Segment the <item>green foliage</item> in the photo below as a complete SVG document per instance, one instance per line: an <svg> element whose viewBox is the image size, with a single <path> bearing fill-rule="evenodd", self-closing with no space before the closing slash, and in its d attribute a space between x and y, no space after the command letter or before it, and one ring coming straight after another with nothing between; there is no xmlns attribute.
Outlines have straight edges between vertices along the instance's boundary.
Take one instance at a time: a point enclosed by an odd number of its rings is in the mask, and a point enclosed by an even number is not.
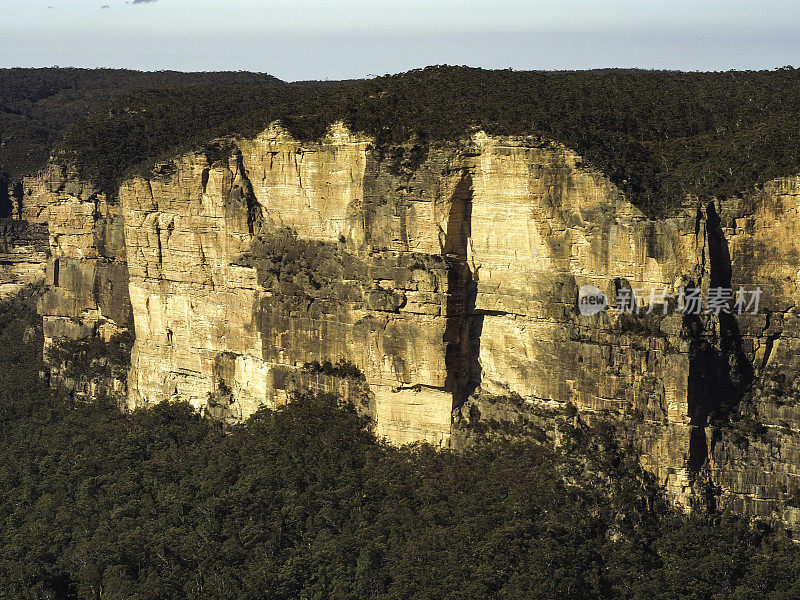
<svg viewBox="0 0 800 600"><path fill-rule="evenodd" d="M797 508L800 508L800 489L794 489L785 496L785 502L786 506Z"/></svg>
<svg viewBox="0 0 800 600"><path fill-rule="evenodd" d="M329 90L275 110L269 117L278 117L301 140L319 137L330 122L341 119L354 129L375 136L379 147L391 155L394 147L413 139L420 144L463 138L477 127L493 134L541 134L563 142L604 172L644 209L654 215L670 209L688 192L702 196L735 194L779 176L800 172L800 145L798 141L800 71L790 68L767 71L700 73L609 69L589 71L530 72L498 71L440 66L407 72Z"/></svg>
<svg viewBox="0 0 800 600"><path fill-rule="evenodd" d="M739 448L746 450L752 441L767 441L766 435L767 430L757 417L751 414L742 414L730 424L730 429L731 441Z"/></svg>
<svg viewBox="0 0 800 600"><path fill-rule="evenodd" d="M760 415L765 405L794 406L800 401L800 379L788 376L780 367L767 366L753 382L740 403L738 413L731 418L730 422L723 421L718 423L730 431L731 439L738 447L747 450L751 441L769 442L769 430L763 423L764 418ZM788 428L788 424L782 421L784 428Z"/></svg>
<svg viewBox="0 0 800 600"><path fill-rule="evenodd" d="M800 400L800 378L790 377L778 367L768 365L754 382L748 399L754 402L771 402L780 405L796 405Z"/></svg>
<svg viewBox="0 0 800 600"><path fill-rule="evenodd" d="M80 169L105 188L117 184L123 170L140 161L150 164L159 154L177 150L184 142L193 143L212 132L253 136L277 118L300 140L318 139L333 121L342 120L353 129L374 136L378 147L398 174L412 172L424 159L430 144L464 138L478 127L492 134L543 135L563 142L604 172L647 212L654 215L667 211L689 193L703 197L735 194L771 179L800 172L800 72L790 68L767 71L703 73L607 69L590 71L518 72L440 66L370 80L326 86L293 84L265 91L261 99L242 88L228 95L223 89L194 88L177 92L145 93L122 98L71 129L66 142ZM95 150L92 143L99 142L104 150Z"/></svg>
<svg viewBox="0 0 800 600"><path fill-rule="evenodd" d="M90 113L108 99L139 89L161 89L195 85L273 85L280 80L265 74L237 72L184 73L172 71L142 72L119 69L23 68L0 69L0 176L5 175L12 180L31 173L44 165L51 151L71 122Z"/></svg>
<svg viewBox="0 0 800 600"><path fill-rule="evenodd" d="M76 404L50 391L37 380L42 340L35 313L20 306L0 310L0 597L20 599L176 599L416 598L485 599L494 598L735 599L799 597L800 551L784 539L729 519L691 519L669 511L631 453L617 445L612 427L582 431L564 454L532 442L488 444L459 454L422 445L397 449L378 443L352 408L328 396L301 395L281 411L262 410L227 434L184 404L165 404L123 415L106 399Z"/></svg>
<svg viewBox="0 0 800 600"><path fill-rule="evenodd" d="M329 361L324 361L320 363L316 361L309 362L304 364L304 369L312 373L317 373L362 381L366 379L364 375L358 367L358 366L344 359L340 359L334 365Z"/></svg>
<svg viewBox="0 0 800 600"><path fill-rule="evenodd" d="M486 394L482 397L486 402L494 404L509 404L518 408L526 406L526 400L518 393L512 391L504 395Z"/></svg>
<svg viewBox="0 0 800 600"><path fill-rule="evenodd" d="M607 69L588 71L529 72L438 66L365 81L285 84L266 75L246 73L142 73L102 70L0 70L0 129L6 142L0 153L0 166L15 176L41 163L69 123L74 121L61 145L62 159L72 160L80 175L113 196L124 176L150 169L158 161L194 148L219 135L254 136L277 118L300 140L319 139L333 121L342 120L355 130L375 136L377 148L397 174L409 174L422 163L431 144L462 139L479 127L492 134L541 135L565 143L608 176L651 216L666 213L690 193L702 198L738 194L773 178L800 173L800 71L787 67L771 71L734 71L709 73Z"/></svg>
<svg viewBox="0 0 800 600"><path fill-rule="evenodd" d="M43 398L48 397L49 393L39 378L39 371L43 368L41 348L44 342L41 327L41 318L35 311L35 303L22 301L0 303L0 397L0 436L5 430L5 425L23 417L29 405ZM46 411L48 407L44 406L41 410Z"/></svg>
<svg viewBox="0 0 800 600"><path fill-rule="evenodd" d="M237 262L242 265L256 267L260 284L272 289L279 289L287 295L296 295L307 294L320 295L330 291L333 286L342 286L344 281L365 279L366 265L356 257L340 248L335 244L298 238L296 233L288 227L258 235L253 241L249 249Z"/></svg>
<svg viewBox="0 0 800 600"><path fill-rule="evenodd" d="M107 342L98 336L79 340L61 339L49 346L47 350L48 363L54 365L61 365L61 375L73 379L91 379L97 377L125 379L127 373L127 369L130 365L130 358L133 342L133 336L126 331L113 335Z"/></svg>
<svg viewBox="0 0 800 600"><path fill-rule="evenodd" d="M276 81L268 84L250 85L205 85L166 89L138 91L109 101L99 110L84 118L77 120L67 131L60 149L64 153L60 160L72 161L80 178L93 182L109 196L114 197L122 180L131 175L148 173L156 162L167 160L178 154L203 147L208 140L234 131L224 125L234 117L257 110L266 111L272 106L298 96L301 88Z"/></svg>

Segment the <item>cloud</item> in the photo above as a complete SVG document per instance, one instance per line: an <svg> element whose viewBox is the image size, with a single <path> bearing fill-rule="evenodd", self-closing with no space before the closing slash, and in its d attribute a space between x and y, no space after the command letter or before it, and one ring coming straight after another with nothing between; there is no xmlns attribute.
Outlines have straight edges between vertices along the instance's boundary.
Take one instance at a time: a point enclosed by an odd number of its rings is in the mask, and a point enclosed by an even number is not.
<svg viewBox="0 0 800 600"><path fill-rule="evenodd" d="M108 5L103 5L99 8L104 9L108 9L111 7Z"/></svg>

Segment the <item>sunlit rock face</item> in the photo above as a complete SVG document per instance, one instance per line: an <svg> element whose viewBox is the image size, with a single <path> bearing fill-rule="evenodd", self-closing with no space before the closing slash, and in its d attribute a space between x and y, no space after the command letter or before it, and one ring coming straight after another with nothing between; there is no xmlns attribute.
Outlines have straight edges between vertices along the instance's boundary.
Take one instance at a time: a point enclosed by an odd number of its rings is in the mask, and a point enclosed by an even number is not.
<svg viewBox="0 0 800 600"><path fill-rule="evenodd" d="M39 286L44 282L48 255L48 234L46 224L30 223L11 218L0 220L0 299L9 298L19 293L22 288L29 286Z"/></svg>
<svg viewBox="0 0 800 600"><path fill-rule="evenodd" d="M448 443L455 381L448 381L448 363L460 361L447 347L459 345L457 319L464 321L463 287L456 284L459 261L443 255L453 195L461 171L442 176L451 166L452 152L433 153L411 178L393 174L371 154L371 143L337 127L319 144L301 145L276 126L257 138L226 149L224 159L214 163L201 153L181 158L173 172L160 179L129 181L121 189L136 340L131 371L129 403L134 407L169 399L184 399L201 408L225 395L231 414L243 419L262 405L275 406L287 400L287 386L308 362L353 364L367 380L378 433L398 442L423 440L442 445ZM296 240L280 248L284 271L296 272L292 282L280 280L262 263L277 260L269 251L289 230Z"/></svg>
<svg viewBox="0 0 800 600"><path fill-rule="evenodd" d="M528 407L576 407L582 421L614 420L647 467L681 507L727 505L745 514L795 521L800 411L790 404L745 396L752 380L768 367L797 373L800 178L780 180L740 197L700 203L691 199L667 217L649 220L609 180L563 146L537 137L500 138L479 132L461 142L422 148L411 143L388 154L369 139L335 124L320 142L299 142L276 124L252 140L225 140L211 150L188 154L160 167L154 176L125 181L115 204L72 180L47 184L45 175L26 197L30 220L49 225L48 288L41 301L47 340L109 334L128 327L136 334L126 386L119 394L130 408L183 399L215 418L238 422L263 406L278 407L300 389L330 391L346 397L374 419L377 434L396 443L426 441L441 446L462 446L466 440L451 427L487 397L508 396ZM677 312L680 289L762 287L759 314L689 316ZM578 289L590 285L606 293L610 308L587 317L578 310ZM755 435L729 423L745 410L758 415L766 428ZM616 308L617 294L633 289L640 314L625 314ZM649 298L651 292L672 297L665 307Z"/></svg>
<svg viewBox="0 0 800 600"><path fill-rule="evenodd" d="M50 167L33 177L27 177L21 183L9 184L4 179L0 180L0 300L16 295L23 287L32 286L37 287L44 283L48 254L47 208L50 200L58 194L68 176L61 168Z"/></svg>

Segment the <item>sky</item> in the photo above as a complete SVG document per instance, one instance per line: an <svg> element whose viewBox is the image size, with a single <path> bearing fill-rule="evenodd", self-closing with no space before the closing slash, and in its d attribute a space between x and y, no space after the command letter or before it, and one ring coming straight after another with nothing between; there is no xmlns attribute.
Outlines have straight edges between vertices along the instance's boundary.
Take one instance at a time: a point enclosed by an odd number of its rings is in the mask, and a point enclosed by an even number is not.
<svg viewBox="0 0 800 600"><path fill-rule="evenodd" d="M487 68L540 69L581 69L603 67L629 67L692 70L758 69L800 64L800 3L796 0L654 1L594 0L414 0L387 2L380 0L0 0L0 67L35 66L120 67L147 70L171 69L187 71L238 70L265 72L286 80L359 78L400 72L433 64L469 65Z"/></svg>

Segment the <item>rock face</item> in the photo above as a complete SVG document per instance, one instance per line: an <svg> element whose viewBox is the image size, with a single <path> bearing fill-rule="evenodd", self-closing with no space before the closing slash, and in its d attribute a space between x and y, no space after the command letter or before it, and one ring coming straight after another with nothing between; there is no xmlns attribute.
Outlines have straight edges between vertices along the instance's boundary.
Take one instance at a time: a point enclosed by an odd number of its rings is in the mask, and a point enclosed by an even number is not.
<svg viewBox="0 0 800 600"><path fill-rule="evenodd" d="M75 342L97 337L106 341L132 325L126 261L126 250L119 206L109 204L103 194L99 194L90 186L78 181L65 169L52 166L39 176L24 179L24 195L18 214L29 227L43 227L49 238L46 267L41 271L46 287L39 300L39 311L43 318L46 356L53 342L67 340ZM124 377L109 381L65 381L61 374L64 365L52 364L53 384L66 384L80 394L88 396L101 390L125 395Z"/></svg>
<svg viewBox="0 0 800 600"><path fill-rule="evenodd" d="M465 443L451 428L480 414L482 398L492 398L494 414L514 416L517 410L497 410L497 398L511 398L523 407L574 407L583 421L612 419L676 502L686 508L716 502L748 515L798 521L795 498L800 499L800 406L746 394L752 380L771 368L797 374L800 177L776 181L757 192L702 205L690 200L669 218L649 220L600 173L584 165L574 152L542 138L494 138L478 132L468 141L424 149L411 143L386 157L373 141L335 125L319 143L300 143L276 124L253 140L229 140L162 166L156 176L125 181L115 204L56 171L29 184L22 206L30 222L49 223L48 288L41 301L47 339L105 337L127 328L136 334L126 386L112 386L130 408L168 400L186 400L216 418L239 421L261 407L281 405L295 389L329 390L348 396L375 420L377 433L395 442L427 441L442 446ZM678 313L680 289L739 288L762 288L758 315ZM579 314L578 289L591 284L606 293L613 308L590 317ZM636 293L639 314L626 314L613 306L631 289ZM757 432L741 424L760 422Z"/></svg>
<svg viewBox="0 0 800 600"><path fill-rule="evenodd" d="M448 381L449 364L460 361L448 348L459 344L459 321L464 321L463 286L454 285L456 259L451 260L441 254L460 171L445 177L437 176L452 160L444 153L432 156L410 181L388 172L367 150L370 143L337 127L322 143L304 148L276 127L212 163L203 154L184 157L173 173L160 180L132 180L121 189L136 340L131 371L129 401L135 407L169 398L184 399L201 408L230 389L229 411L244 418L264 404L274 406L286 401L286 379L314 361L351 364L367 378L378 432L398 442L423 440L445 445L449 436L455 379Z"/></svg>
<svg viewBox="0 0 800 600"><path fill-rule="evenodd" d="M48 234L46 224L39 224L22 221L15 219L8 218L0 220L0 299L18 293L22 287L39 285L44 282L48 253Z"/></svg>
<svg viewBox="0 0 800 600"><path fill-rule="evenodd" d="M800 317L797 306L800 287L800 176L772 181L759 192L722 203L716 231L723 242L722 257L717 259L736 287L762 288L759 315L744 315L733 322L719 324L719 345L724 351L727 338L739 343L727 342L733 380L751 372L758 378L755 391L739 409L745 416L732 428L714 426L706 427L703 437L708 450L697 460L706 459L707 476L716 488L721 504L737 512L764 517L777 517L793 525L796 535L800 521L800 396L799 379ZM711 393L726 409L726 397ZM713 269L714 247L710 244L709 249Z"/></svg>
<svg viewBox="0 0 800 600"><path fill-rule="evenodd" d="M46 172L38 177L29 179L22 184L10 185L4 180L0 180L0 258L0 298L10 297L20 292L23 287L40 285L44 282L48 253L48 233L46 219L39 218L36 210L29 211L24 209L23 198L25 189L24 184L28 184L28 193L38 196L50 183L50 173Z"/></svg>

